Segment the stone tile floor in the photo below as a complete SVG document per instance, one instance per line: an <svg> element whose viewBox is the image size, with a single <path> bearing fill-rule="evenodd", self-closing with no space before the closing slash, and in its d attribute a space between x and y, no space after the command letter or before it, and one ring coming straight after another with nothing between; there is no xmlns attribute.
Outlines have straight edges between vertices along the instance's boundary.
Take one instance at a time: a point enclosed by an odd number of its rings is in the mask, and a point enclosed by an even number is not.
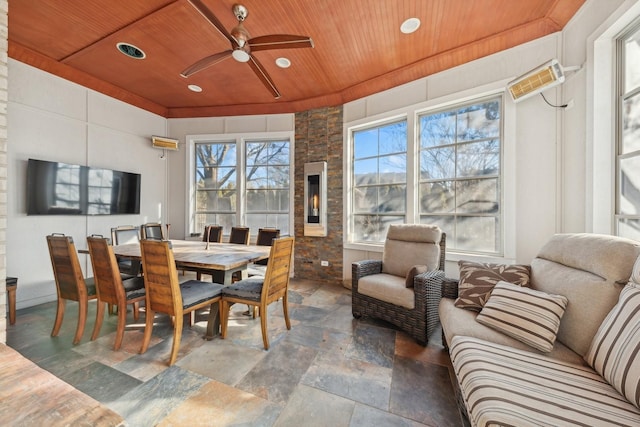
<svg viewBox="0 0 640 427"><path fill-rule="evenodd" d="M167 366L172 337L172 324L167 316L157 315L151 344L145 354L138 354L144 327L144 311L135 323L130 312L121 351L112 351L117 316L106 316L99 339L90 341L95 315L95 302L90 303L89 318L81 344L71 344L77 321L77 303L68 303L60 335L52 339L50 332L55 316L55 302L19 310L16 324L7 328L7 344L45 369L122 415L130 426L423 426L459 426L460 422L450 381L452 371L449 358L441 343L438 329L427 347L422 347L406 334L383 322L369 319L354 320L352 316L350 291L338 285L293 279L290 286L289 308L292 330L286 331L280 302L271 305L268 312L269 352L263 349L259 320L242 315L247 306L235 305L232 309L227 339L202 340L206 325L206 312L198 314L195 325L184 329L178 359L174 367Z"/></svg>

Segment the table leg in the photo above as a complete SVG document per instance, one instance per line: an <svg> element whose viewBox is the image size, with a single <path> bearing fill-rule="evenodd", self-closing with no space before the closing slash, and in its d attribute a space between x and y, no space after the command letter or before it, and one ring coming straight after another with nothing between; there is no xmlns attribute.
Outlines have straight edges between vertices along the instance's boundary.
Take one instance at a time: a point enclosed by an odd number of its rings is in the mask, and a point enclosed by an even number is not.
<svg viewBox="0 0 640 427"><path fill-rule="evenodd" d="M210 309L207 325L207 331L205 337L206 340L212 340L215 336L219 334L220 326L220 322L219 303L215 303Z"/></svg>

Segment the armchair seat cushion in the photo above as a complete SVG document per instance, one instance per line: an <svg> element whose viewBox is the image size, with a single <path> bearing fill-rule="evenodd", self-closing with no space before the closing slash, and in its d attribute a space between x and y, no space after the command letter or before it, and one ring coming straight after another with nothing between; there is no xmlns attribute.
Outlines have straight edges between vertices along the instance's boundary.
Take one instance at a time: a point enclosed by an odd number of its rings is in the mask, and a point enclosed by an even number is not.
<svg viewBox="0 0 640 427"><path fill-rule="evenodd" d="M180 288L183 301L183 308L186 309L198 304L202 302L220 295L223 286L217 283L205 282L194 280L189 280L180 284Z"/></svg>
<svg viewBox="0 0 640 427"><path fill-rule="evenodd" d="M415 305L415 296L413 288L406 288L406 278L383 273L362 277L358 283L358 290L361 294L402 307L409 309L414 309Z"/></svg>
<svg viewBox="0 0 640 427"><path fill-rule="evenodd" d="M222 295L228 297L236 297L254 301L260 301L263 285L264 285L265 277L258 276L254 276L237 282L222 289Z"/></svg>

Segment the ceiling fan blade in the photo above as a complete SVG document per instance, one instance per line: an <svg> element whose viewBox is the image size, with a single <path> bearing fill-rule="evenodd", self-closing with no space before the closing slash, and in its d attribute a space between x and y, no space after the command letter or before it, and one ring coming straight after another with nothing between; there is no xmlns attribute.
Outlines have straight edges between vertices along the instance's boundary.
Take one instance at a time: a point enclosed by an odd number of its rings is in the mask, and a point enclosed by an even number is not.
<svg viewBox="0 0 640 427"><path fill-rule="evenodd" d="M252 51L257 51L273 49L309 48L308 47L314 48L314 44L311 38L306 36L290 35L279 35L276 34L272 35L262 36L251 38L248 42Z"/></svg>
<svg viewBox="0 0 640 427"><path fill-rule="evenodd" d="M201 0L188 0L195 9L217 29L229 42L233 44L235 40L225 28L222 24L212 12L203 4Z"/></svg>
<svg viewBox="0 0 640 427"><path fill-rule="evenodd" d="M224 60L232 55L232 50L228 50L206 57L198 61L183 71L180 75L185 78L190 76L202 70L218 63Z"/></svg>
<svg viewBox="0 0 640 427"><path fill-rule="evenodd" d="M252 54L248 63L249 65L268 90L270 90L273 95L275 99L279 99L281 96L278 90L275 85L266 71L256 58Z"/></svg>

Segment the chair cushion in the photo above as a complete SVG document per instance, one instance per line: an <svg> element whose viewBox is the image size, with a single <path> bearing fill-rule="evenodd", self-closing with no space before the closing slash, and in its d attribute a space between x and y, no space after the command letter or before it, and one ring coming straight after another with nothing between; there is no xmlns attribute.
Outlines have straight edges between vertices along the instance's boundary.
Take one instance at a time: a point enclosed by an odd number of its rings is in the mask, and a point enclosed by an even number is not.
<svg viewBox="0 0 640 427"><path fill-rule="evenodd" d="M222 296L235 297L253 301L260 301L263 286L265 278L260 276L254 276L249 278L236 282L234 284L224 287L222 291Z"/></svg>
<svg viewBox="0 0 640 427"><path fill-rule="evenodd" d="M450 351L453 367L459 383L463 399L468 410L471 424L475 426L566 426L570 425L581 426L640 426L640 411L625 399L596 372L587 366L560 361L546 356L468 337L453 337Z"/></svg>
<svg viewBox="0 0 640 427"><path fill-rule="evenodd" d="M415 295L413 287L407 289L405 278L383 273L370 275L363 277L358 280L358 293L399 306L412 310L415 308Z"/></svg>
<svg viewBox="0 0 640 427"><path fill-rule="evenodd" d="M414 287L414 282L415 276L419 274L426 273L428 270L427 266L423 265L415 265L407 272L405 287L410 288Z"/></svg>
<svg viewBox="0 0 640 427"><path fill-rule="evenodd" d="M93 277L84 278L87 289L87 292L88 296L92 296L97 295L97 292L95 282Z"/></svg>
<svg viewBox="0 0 640 427"><path fill-rule="evenodd" d="M458 297L454 303L458 307L477 311L481 310L488 299L496 283L503 281L521 286L529 286L530 274L530 267L526 265L511 265L503 264L481 263L466 261L458 261L460 277L458 291Z"/></svg>
<svg viewBox="0 0 640 427"><path fill-rule="evenodd" d="M439 245L442 234L441 230L436 226L421 224L395 224L390 226L386 237L383 254L382 265L382 272L385 273L405 278L412 266L417 265L426 265L429 270L435 270L439 268L440 252L440 247Z"/></svg>
<svg viewBox="0 0 640 427"><path fill-rule="evenodd" d="M180 289L182 296L183 304L183 308L186 309L198 304L209 299L214 298L221 295L221 290L223 287L221 284L209 282L205 282L196 280L189 280L180 284Z"/></svg>
<svg viewBox="0 0 640 427"><path fill-rule="evenodd" d="M145 295L144 279L140 276L134 277L122 281L125 291L127 299L133 299Z"/></svg>
<svg viewBox="0 0 640 427"><path fill-rule="evenodd" d="M586 361L614 387L639 409L640 406L640 284L630 283L621 291L619 302L606 317L595 336L585 357Z"/></svg>
<svg viewBox="0 0 640 427"><path fill-rule="evenodd" d="M553 295L501 281L496 284L488 300L475 320L480 323L498 330L543 352L550 352L553 348L561 319L568 303L567 297L559 295Z"/></svg>

